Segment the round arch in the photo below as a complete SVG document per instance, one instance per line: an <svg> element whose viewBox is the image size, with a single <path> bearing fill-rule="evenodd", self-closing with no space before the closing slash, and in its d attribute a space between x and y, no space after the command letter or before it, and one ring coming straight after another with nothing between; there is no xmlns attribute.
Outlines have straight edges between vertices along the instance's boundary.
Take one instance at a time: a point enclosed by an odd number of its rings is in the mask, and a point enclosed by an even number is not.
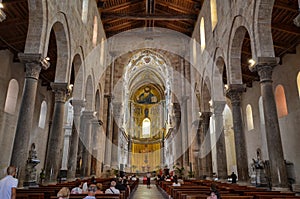
<svg viewBox="0 0 300 199"><path fill-rule="evenodd" d="M86 110L92 110L93 106L94 94L94 89L92 77L93 76L89 75L86 81L85 93L86 107L85 105Z"/></svg>
<svg viewBox="0 0 300 199"><path fill-rule="evenodd" d="M275 57L271 28L272 14L273 7L275 0L257 0L256 3L254 14L254 20L253 18L254 25L253 30L255 35L254 39L255 45L256 43L255 48L251 48L255 50L256 54L251 53L254 58L261 57Z"/></svg>
<svg viewBox="0 0 300 199"><path fill-rule="evenodd" d="M228 62L230 67L228 67L227 74L228 84L242 84L242 80L241 61L241 54L243 42L246 32L251 33L251 31L249 31L249 26L246 20L243 16L236 16L234 20L232 25L228 49ZM249 33L252 53L252 55L256 53L253 53L254 45L253 35Z"/></svg>

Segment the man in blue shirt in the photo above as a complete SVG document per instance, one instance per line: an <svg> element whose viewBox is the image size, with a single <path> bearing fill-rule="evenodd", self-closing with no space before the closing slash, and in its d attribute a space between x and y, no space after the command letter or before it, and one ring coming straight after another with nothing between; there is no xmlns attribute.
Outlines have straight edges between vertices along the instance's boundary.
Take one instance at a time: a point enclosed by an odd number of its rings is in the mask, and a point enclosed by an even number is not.
<svg viewBox="0 0 300 199"><path fill-rule="evenodd" d="M18 180L15 178L16 174L16 167L12 166L9 166L7 169L7 176L2 179L1 178L0 185L0 198L3 199L16 199L16 189L18 184Z"/></svg>

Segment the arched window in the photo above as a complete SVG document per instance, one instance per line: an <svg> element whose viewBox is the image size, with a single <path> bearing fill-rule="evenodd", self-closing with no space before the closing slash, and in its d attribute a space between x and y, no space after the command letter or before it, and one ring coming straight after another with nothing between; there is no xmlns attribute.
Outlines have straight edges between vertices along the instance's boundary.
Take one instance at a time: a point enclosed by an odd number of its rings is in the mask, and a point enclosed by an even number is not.
<svg viewBox="0 0 300 199"><path fill-rule="evenodd" d="M211 11L211 15L212 31L213 31L218 21L217 12L217 5L216 0L211 0L210 3Z"/></svg>
<svg viewBox="0 0 300 199"><path fill-rule="evenodd" d="M97 16L94 16L94 23L93 32L93 36L92 41L94 46L98 45L97 44L98 29L98 25Z"/></svg>
<svg viewBox="0 0 300 199"><path fill-rule="evenodd" d="M150 136L150 127L151 123L149 119L147 118L146 117L143 121L142 126L142 137L145 138L149 138Z"/></svg>
<svg viewBox="0 0 300 199"><path fill-rule="evenodd" d="M200 24L200 36L201 48L201 52L203 52L205 48L206 44L205 43L205 28L204 19L202 16Z"/></svg>
<svg viewBox="0 0 300 199"><path fill-rule="evenodd" d="M101 44L100 59L100 63L103 67L105 63L104 62L105 45L105 41L103 37L101 40Z"/></svg>
<svg viewBox="0 0 300 199"><path fill-rule="evenodd" d="M41 128L45 128L46 121L47 111L47 104L45 100L44 100L41 105L40 111L39 122L38 126Z"/></svg>
<svg viewBox="0 0 300 199"><path fill-rule="evenodd" d="M82 19L83 23L87 23L88 9L89 4L89 0L83 0L82 3Z"/></svg>
<svg viewBox="0 0 300 199"><path fill-rule="evenodd" d="M297 81L298 93L300 99L300 72L299 71L297 77Z"/></svg>
<svg viewBox="0 0 300 199"><path fill-rule="evenodd" d="M288 115L287 105L286 100L284 88L282 85L278 85L275 90L275 96L277 109L278 113L278 117L280 118L285 116Z"/></svg>
<svg viewBox="0 0 300 199"><path fill-rule="evenodd" d="M17 102L19 87L17 80L13 79L11 79L8 87L6 99L4 111L11 114L14 114L15 112Z"/></svg>
<svg viewBox="0 0 300 199"><path fill-rule="evenodd" d="M247 126L249 132L251 130L254 129L253 120L252 108L250 104L249 103L246 107L246 112L247 122Z"/></svg>

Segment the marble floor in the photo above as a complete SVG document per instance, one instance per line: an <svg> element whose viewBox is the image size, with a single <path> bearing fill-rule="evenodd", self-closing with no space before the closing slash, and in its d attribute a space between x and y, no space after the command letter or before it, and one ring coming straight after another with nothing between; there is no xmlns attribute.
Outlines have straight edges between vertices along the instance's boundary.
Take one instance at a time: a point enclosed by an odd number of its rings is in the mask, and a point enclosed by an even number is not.
<svg viewBox="0 0 300 199"><path fill-rule="evenodd" d="M147 188L147 185L141 184L139 184L139 185L135 192L131 195L130 199L166 199L160 191L156 186L155 184L151 184L151 187L149 188Z"/></svg>

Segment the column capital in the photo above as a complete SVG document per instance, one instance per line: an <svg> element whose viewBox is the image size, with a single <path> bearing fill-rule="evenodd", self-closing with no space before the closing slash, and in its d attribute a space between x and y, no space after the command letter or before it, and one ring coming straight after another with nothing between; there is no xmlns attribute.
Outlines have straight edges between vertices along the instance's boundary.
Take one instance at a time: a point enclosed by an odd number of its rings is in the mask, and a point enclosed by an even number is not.
<svg viewBox="0 0 300 199"><path fill-rule="evenodd" d="M51 82L50 87L51 85L52 90L55 94L55 102L64 102L66 101L66 97L68 89L68 83L63 83Z"/></svg>
<svg viewBox="0 0 300 199"><path fill-rule="evenodd" d="M272 76L273 68L278 65L279 61L279 58L277 57L259 57L258 56L257 61L252 67L249 67L250 71L255 72L253 71L257 71L260 77L260 81L261 83L266 82L272 82Z"/></svg>
<svg viewBox="0 0 300 199"><path fill-rule="evenodd" d="M84 117L84 118L92 120L96 118L96 116L97 112L93 111L83 111L82 113L82 117Z"/></svg>
<svg viewBox="0 0 300 199"><path fill-rule="evenodd" d="M37 54L19 53L18 56L22 64L23 63L25 65L26 71L26 78L32 78L37 80L39 77L39 76L41 69L43 69L45 70L49 68L50 64L45 58L43 58L41 54Z"/></svg>
<svg viewBox="0 0 300 199"><path fill-rule="evenodd" d="M231 100L231 104L237 104L238 106L239 102L240 104L241 98L242 93L246 91L246 89L245 85L241 84L230 84L227 90L226 91L226 96Z"/></svg>
<svg viewBox="0 0 300 199"><path fill-rule="evenodd" d="M74 116L80 116L81 111L84 106L85 108L86 102L84 100L74 99L73 100L72 98L71 103L74 109Z"/></svg>

